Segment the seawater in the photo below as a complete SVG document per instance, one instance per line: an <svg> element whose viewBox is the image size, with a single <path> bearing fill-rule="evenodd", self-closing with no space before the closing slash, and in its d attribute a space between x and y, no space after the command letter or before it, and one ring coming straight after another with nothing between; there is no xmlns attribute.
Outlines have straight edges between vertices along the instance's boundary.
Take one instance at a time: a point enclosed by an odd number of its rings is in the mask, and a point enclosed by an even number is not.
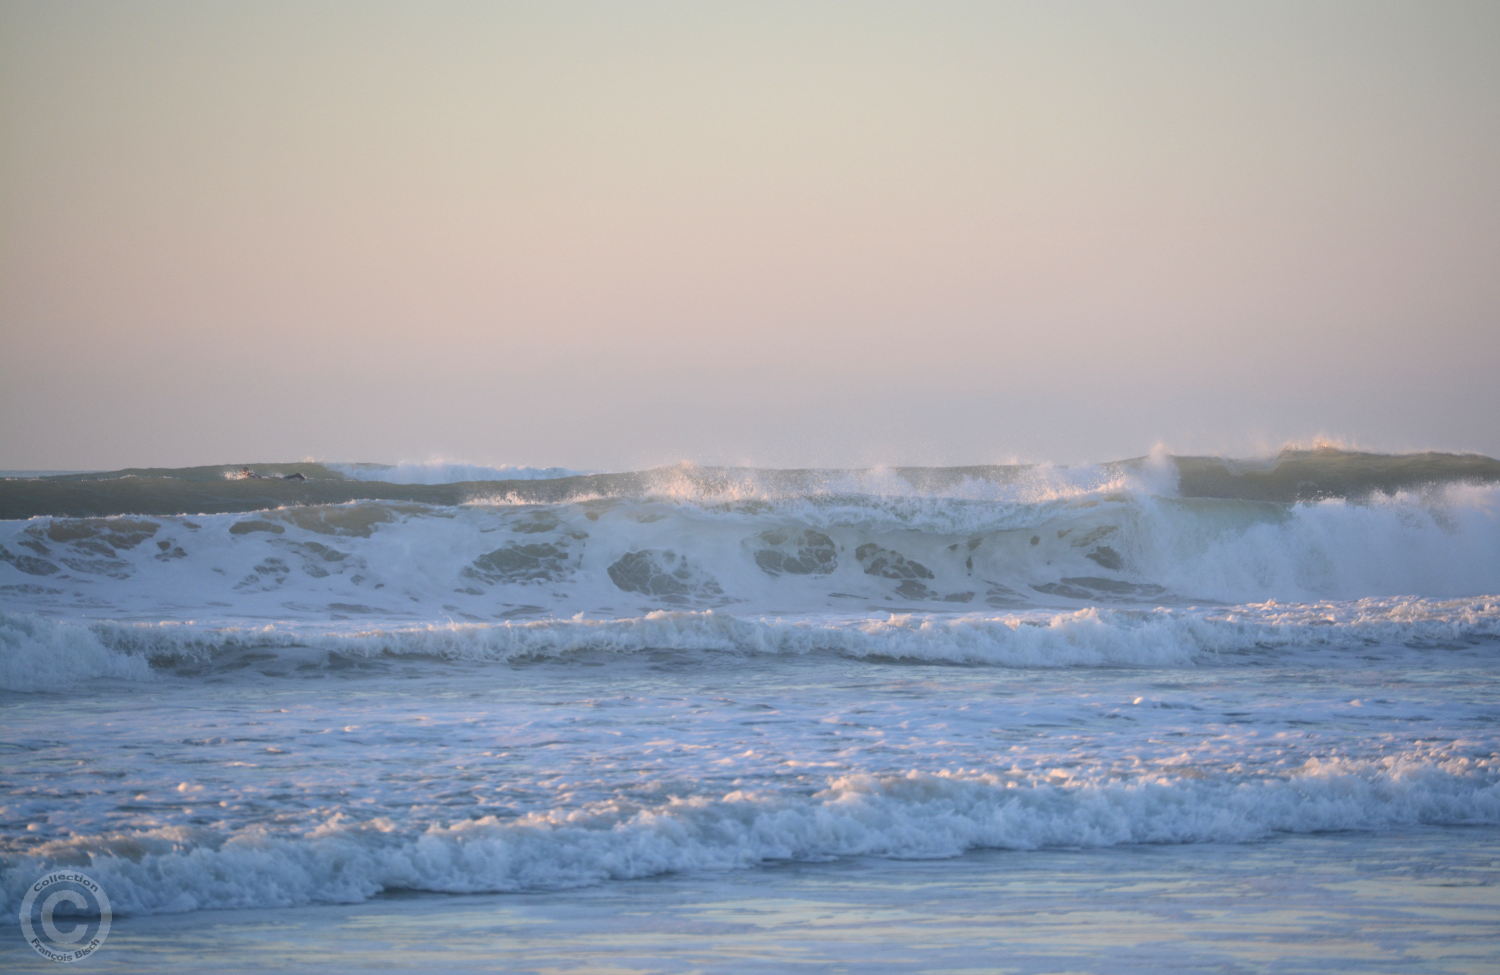
<svg viewBox="0 0 1500 975"><path fill-rule="evenodd" d="M260 911L339 904L421 917L431 937L444 937L434 895L508 895L519 912L566 891L649 898L679 882L733 913L748 882L803 904L807 890L776 871L874 871L871 918L918 899L937 917L969 907L912 891L906 864L925 863L922 883L985 887L1014 874L1040 884L1089 852L1079 903L1118 907L1110 873L1139 871L1141 850L1171 848L1176 868L1244 863L1245 883L1272 882L1311 849L1310 869L1413 841L1463 852L1453 864L1482 910L1497 873L1481 852L1500 824L1500 473L1485 459L1302 452L1255 464L1159 456L1099 467L789 472L684 468L616 475L531 471L523 478L455 481L476 469L380 472L374 465L265 465L241 480L238 466L0 480L0 626L0 681L5 709L0 908L13 917L29 883L56 866L83 868L109 892L120 947L162 915L189 932ZM1416 934L1359 970L1460 970L1495 959L1443 952L1454 930L1434 914ZM1024 933L1026 970L1046 968L1046 937L1034 925ZM1331 941L1352 944L1363 919L1322 927ZM702 918L700 952L735 939ZM525 968L512 928L494 955ZM1232 930L1236 898L1222 890L1210 899ZM752 969L745 957L726 954L709 967Z"/></svg>

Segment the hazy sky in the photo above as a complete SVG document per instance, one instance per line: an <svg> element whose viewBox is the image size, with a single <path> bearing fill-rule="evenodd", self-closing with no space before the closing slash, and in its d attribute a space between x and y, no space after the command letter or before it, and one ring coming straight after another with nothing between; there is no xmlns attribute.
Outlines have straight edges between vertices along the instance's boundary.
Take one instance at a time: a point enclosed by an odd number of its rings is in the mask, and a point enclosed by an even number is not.
<svg viewBox="0 0 1500 975"><path fill-rule="evenodd" d="M411 2L0 2L0 468L68 468L300 459L477 461L615 468L687 460L773 464L978 463L1019 457L1073 462L1142 454L1159 440L1175 450L1246 452L1324 433L1368 447L1500 450L1500 4L1492 0L1173 2Z"/></svg>

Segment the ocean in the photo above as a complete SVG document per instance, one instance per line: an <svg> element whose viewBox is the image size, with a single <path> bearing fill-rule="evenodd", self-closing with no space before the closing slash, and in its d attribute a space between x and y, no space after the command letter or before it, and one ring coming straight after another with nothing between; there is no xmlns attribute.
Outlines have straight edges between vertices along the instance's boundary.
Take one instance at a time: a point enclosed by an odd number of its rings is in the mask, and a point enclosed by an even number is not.
<svg viewBox="0 0 1500 975"><path fill-rule="evenodd" d="M1382 455L1316 448L1250 460L1156 454L1117 463L841 470L678 467L619 473L465 465L284 463L0 477L0 968L54 970L22 930L40 931L38 880L58 871L84 874L109 899L109 927L83 892L51 902L53 945L99 943L79 967L103 971L236 971L1242 971L1479 972L1500 967L1500 461L1469 454Z"/></svg>

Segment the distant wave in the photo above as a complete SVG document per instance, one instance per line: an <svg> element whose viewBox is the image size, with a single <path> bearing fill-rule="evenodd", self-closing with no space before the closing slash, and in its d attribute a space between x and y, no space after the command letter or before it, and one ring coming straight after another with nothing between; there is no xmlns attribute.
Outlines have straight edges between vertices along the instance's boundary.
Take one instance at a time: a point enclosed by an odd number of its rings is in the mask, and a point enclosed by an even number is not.
<svg viewBox="0 0 1500 975"><path fill-rule="evenodd" d="M1163 454L1091 466L1001 465L930 468L896 467L855 470L816 469L783 470L685 465L634 472L586 474L559 468L485 467L439 463L407 465L288 463L171 468L136 468L107 472L0 479L0 521L43 516L91 517L122 514L160 515L244 512L290 505L333 504L359 500L407 501L456 506L482 498L503 498L516 503L554 503L582 497L716 501L859 495L887 499L955 499L979 501L1032 502L1119 490L1182 498L1218 498L1286 504L1340 498L1352 500L1463 482L1500 484L1500 461L1477 455L1430 453L1388 455L1318 449L1284 451L1272 458L1249 460L1214 457L1176 457ZM245 466L262 476L235 480L225 479Z"/></svg>
<svg viewBox="0 0 1500 975"><path fill-rule="evenodd" d="M406 463L392 465L362 463L352 464L326 464L326 468L353 480L409 485L414 484L432 485L468 482L523 481L583 476L591 472L555 467L540 468L504 465L498 467L441 461Z"/></svg>

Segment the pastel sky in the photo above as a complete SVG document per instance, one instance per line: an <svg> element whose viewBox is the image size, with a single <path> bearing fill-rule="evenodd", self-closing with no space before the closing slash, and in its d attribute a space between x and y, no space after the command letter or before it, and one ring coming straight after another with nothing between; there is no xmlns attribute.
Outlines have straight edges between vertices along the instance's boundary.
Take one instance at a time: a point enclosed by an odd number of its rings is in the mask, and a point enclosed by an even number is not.
<svg viewBox="0 0 1500 975"><path fill-rule="evenodd" d="M433 458L614 468L680 461L805 465L1099 460L1142 454L1159 441L1180 452L1252 453L1321 434L1375 449L1500 449L1500 3L1455 1L913 2L496 2L0 0L0 468L77 468L315 459L393 461Z"/></svg>

